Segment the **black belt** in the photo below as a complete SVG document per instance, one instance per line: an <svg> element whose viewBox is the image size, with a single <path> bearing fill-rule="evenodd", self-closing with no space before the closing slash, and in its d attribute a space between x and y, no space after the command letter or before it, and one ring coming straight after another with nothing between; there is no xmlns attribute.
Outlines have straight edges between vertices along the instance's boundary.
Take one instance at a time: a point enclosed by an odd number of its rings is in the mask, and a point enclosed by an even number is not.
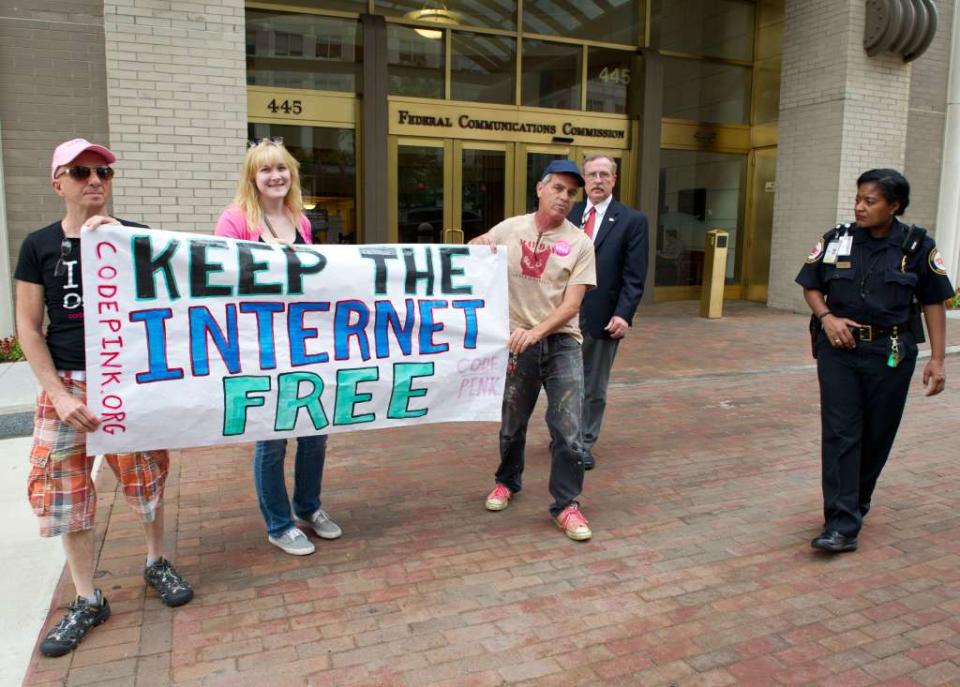
<svg viewBox="0 0 960 687"><path fill-rule="evenodd" d="M862 325L858 327L850 326L849 329L857 341L870 342L878 339L884 336L896 336L909 331L907 323L890 327L882 327L871 325Z"/></svg>

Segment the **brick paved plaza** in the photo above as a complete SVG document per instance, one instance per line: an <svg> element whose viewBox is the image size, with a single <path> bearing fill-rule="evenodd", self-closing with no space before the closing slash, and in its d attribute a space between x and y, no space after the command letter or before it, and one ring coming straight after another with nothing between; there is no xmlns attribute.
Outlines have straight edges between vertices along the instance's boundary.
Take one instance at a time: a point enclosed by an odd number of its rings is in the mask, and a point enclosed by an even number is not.
<svg viewBox="0 0 960 687"><path fill-rule="evenodd" d="M198 592L192 604L174 611L143 589L141 528L114 491L113 475L102 473L98 533L109 531L100 553L98 579L115 612L71 657L33 659L26 684L111 685L560 685L887 685L960 685L960 390L960 355L947 356L947 392L931 399L922 397L919 362L903 425L855 553L826 558L808 547L820 520L818 389L806 338L806 318L737 301L719 322L697 319L693 302L643 308L616 364L607 421L581 501L595 536L587 543L570 542L547 517L547 433L539 413L530 426L525 490L500 514L482 508L497 461L496 424L463 424L331 436L322 503L346 532L338 541L319 541L317 554L297 559L268 544L253 492L250 445L176 451L167 498L168 541L172 559ZM72 584L62 581L50 614L58 617L73 595ZM960 346L960 320L949 321L948 346Z"/></svg>

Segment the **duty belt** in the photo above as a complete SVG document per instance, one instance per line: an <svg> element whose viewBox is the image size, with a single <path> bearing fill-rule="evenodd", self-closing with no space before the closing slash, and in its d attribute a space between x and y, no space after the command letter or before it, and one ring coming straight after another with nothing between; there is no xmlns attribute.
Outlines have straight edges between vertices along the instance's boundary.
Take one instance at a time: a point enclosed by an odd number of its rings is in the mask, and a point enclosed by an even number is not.
<svg viewBox="0 0 960 687"><path fill-rule="evenodd" d="M878 339L884 336L897 336L910 330L909 329L907 323L890 327L881 327L872 325L850 326L849 329L857 341L870 342Z"/></svg>

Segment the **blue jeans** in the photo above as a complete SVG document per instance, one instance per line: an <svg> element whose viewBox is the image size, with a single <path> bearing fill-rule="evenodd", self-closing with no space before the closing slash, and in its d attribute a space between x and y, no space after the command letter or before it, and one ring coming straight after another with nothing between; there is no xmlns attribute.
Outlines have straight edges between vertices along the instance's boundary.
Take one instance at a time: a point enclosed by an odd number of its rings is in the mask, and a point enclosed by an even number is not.
<svg viewBox="0 0 960 687"><path fill-rule="evenodd" d="M254 478L260 509L270 536L278 537L294 526L284 473L284 463L287 441L283 439L256 442L254 462ZM327 439L326 434L298 437L296 455L293 506L293 510L301 519L309 519L320 507L320 494Z"/></svg>
<svg viewBox="0 0 960 687"><path fill-rule="evenodd" d="M541 388L546 390L548 405L545 418L550 434L551 465L549 491L554 500L549 509L555 517L582 492L584 468L577 444L580 428L583 387L583 368L580 344L569 334L554 334L545 338L519 355L514 371L506 377L500 436L501 462L494 479L514 493L521 491L527 427Z"/></svg>

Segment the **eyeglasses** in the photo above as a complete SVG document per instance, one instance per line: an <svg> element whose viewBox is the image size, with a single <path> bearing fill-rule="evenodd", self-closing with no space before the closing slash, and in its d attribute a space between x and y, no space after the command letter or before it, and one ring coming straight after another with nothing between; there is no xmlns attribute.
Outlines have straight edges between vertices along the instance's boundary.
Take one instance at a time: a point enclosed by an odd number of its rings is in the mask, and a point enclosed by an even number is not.
<svg viewBox="0 0 960 687"><path fill-rule="evenodd" d="M248 147L252 148L264 144L272 144L282 146L284 143L284 138L280 136L276 136L272 137L266 137L256 140L248 140Z"/></svg>
<svg viewBox="0 0 960 687"><path fill-rule="evenodd" d="M60 251L60 255L54 270L54 276L61 277L67 273L67 268L63 261L70 255L72 248L72 244L69 238L65 238L61 241Z"/></svg>
<svg viewBox="0 0 960 687"><path fill-rule="evenodd" d="M95 172L97 176L100 180L109 180L114 176L115 172L110 166L102 166L92 167L85 165L77 165L65 169L56 177L58 178L66 174L76 181L82 181L89 178L91 172Z"/></svg>

